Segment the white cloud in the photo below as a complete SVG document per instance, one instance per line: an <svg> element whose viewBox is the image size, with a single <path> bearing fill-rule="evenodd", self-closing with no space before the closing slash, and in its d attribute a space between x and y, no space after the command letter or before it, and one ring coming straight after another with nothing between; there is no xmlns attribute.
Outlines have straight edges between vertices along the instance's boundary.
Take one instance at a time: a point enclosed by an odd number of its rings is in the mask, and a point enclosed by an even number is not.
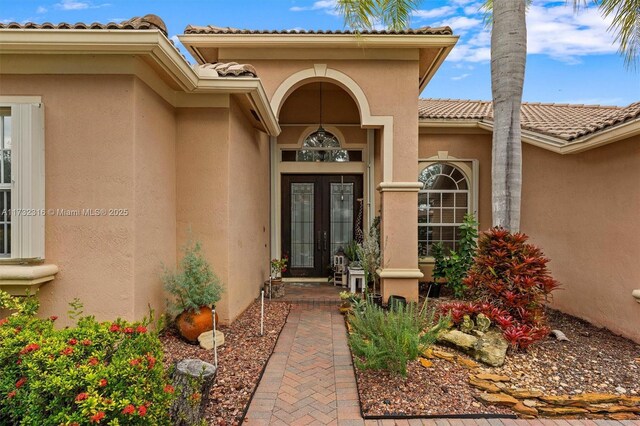
<svg viewBox="0 0 640 426"><path fill-rule="evenodd" d="M8 18L0 20L0 23L5 24L5 25L16 21L15 20L14 18Z"/></svg>
<svg viewBox="0 0 640 426"><path fill-rule="evenodd" d="M111 5L107 3L101 4L94 4L89 1L79 0L62 0L54 5L58 9L69 11L80 10L98 8L109 6Z"/></svg>
<svg viewBox="0 0 640 426"><path fill-rule="evenodd" d="M42 6L40 6L36 9L36 13L41 14L43 14L47 12L47 8Z"/></svg>
<svg viewBox="0 0 640 426"><path fill-rule="evenodd" d="M338 13L336 10L336 4L337 4L336 0L317 0L310 6L303 6L305 7L297 6L292 6L289 10L294 12L309 11L315 11L319 10L332 15L337 15Z"/></svg>
<svg viewBox="0 0 640 426"><path fill-rule="evenodd" d="M456 12L456 8L452 6L442 6L442 7L431 9L421 10L417 10L412 13L412 16L421 19L437 18L454 14Z"/></svg>
<svg viewBox="0 0 640 426"><path fill-rule="evenodd" d="M451 77L451 80L456 81L464 79L470 76L472 74L468 73L463 74L458 76Z"/></svg>
<svg viewBox="0 0 640 426"><path fill-rule="evenodd" d="M449 26L453 29L454 33L460 33L463 31L478 27L480 27L484 22L480 19L475 18L471 18L464 16L454 16L456 17L447 18L433 25L436 26Z"/></svg>

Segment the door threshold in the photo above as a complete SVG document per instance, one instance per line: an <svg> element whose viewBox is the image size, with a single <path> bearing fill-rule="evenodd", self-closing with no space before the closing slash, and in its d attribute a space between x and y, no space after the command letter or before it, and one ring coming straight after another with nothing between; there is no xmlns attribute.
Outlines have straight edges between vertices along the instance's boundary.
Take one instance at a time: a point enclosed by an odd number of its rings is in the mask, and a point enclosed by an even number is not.
<svg viewBox="0 0 640 426"><path fill-rule="evenodd" d="M285 277L284 279L283 277L283 282L287 283L287 282L291 283L292 282L317 282L328 283L330 282L328 278L329 277Z"/></svg>

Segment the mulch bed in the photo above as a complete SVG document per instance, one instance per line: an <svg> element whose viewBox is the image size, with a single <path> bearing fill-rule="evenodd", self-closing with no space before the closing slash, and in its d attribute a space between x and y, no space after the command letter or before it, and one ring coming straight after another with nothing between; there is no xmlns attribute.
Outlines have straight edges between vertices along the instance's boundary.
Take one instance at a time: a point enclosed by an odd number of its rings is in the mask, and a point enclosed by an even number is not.
<svg viewBox="0 0 640 426"><path fill-rule="evenodd" d="M267 361L274 349L277 339L290 311L290 304L282 302L265 303L265 336L259 336L260 318L260 302L255 302L229 326L221 326L220 330L225 334L225 344L218 350L218 370L205 415L209 424L228 425L238 425L241 420ZM196 358L214 364L213 350L204 350L200 346L188 344L181 339L173 329L169 328L161 337L164 349L164 364L166 369L185 358Z"/></svg>
<svg viewBox="0 0 640 426"><path fill-rule="evenodd" d="M527 353L509 353L505 364L498 368L483 365L479 372L499 374L511 377L510 386L542 391L545 395L570 395L582 393L609 393L640 396L640 345L576 318L553 310L548 311L551 328L563 331L571 341L562 342L549 338L529 348ZM433 359L434 367L423 368L417 360L409 364L406 378L391 375L385 372L356 370L362 410L365 416L404 416L490 414L515 414L509 408L484 405L474 398L481 392L468 384L469 370L455 363L440 359ZM457 351L434 344L434 348L461 355Z"/></svg>

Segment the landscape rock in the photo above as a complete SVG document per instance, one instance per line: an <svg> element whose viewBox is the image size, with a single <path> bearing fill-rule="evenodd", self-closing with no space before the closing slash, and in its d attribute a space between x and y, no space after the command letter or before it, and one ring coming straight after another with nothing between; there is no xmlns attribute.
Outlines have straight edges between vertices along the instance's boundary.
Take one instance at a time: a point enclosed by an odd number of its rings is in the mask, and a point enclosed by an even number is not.
<svg viewBox="0 0 640 426"><path fill-rule="evenodd" d="M493 405L509 406L511 407L519 403L519 401L509 395L502 393L488 393L484 392L476 397L481 401Z"/></svg>
<svg viewBox="0 0 640 426"><path fill-rule="evenodd" d="M549 333L552 335L559 341L569 341L569 340L563 332L559 330L553 330Z"/></svg>
<svg viewBox="0 0 640 426"><path fill-rule="evenodd" d="M482 332L487 332L489 329L491 325L491 320L485 315L481 313L477 315L476 320L476 329Z"/></svg>
<svg viewBox="0 0 640 426"><path fill-rule="evenodd" d="M618 393L622 394L626 394L627 390L624 388L620 386L619 386L615 388L615 391Z"/></svg>
<svg viewBox="0 0 640 426"><path fill-rule="evenodd" d="M447 343L452 345L466 352L473 350L478 340L479 339L471 335L458 330L451 330L438 338L439 341Z"/></svg>
<svg viewBox="0 0 640 426"><path fill-rule="evenodd" d="M210 350L214 348L213 334L213 330L211 330L198 335L198 341L201 347L204 349ZM220 331L216 330L215 334L216 346L219 347L223 346L225 342L224 334Z"/></svg>
<svg viewBox="0 0 640 426"><path fill-rule="evenodd" d="M543 395L542 392L523 389L506 389L506 392L512 396L519 399L527 399L531 400L532 399L541 397Z"/></svg>
<svg viewBox="0 0 640 426"><path fill-rule="evenodd" d="M469 315L464 315L463 318L462 322L460 326L460 330L464 333L469 333L475 328L475 324L474 322Z"/></svg>
<svg viewBox="0 0 640 426"><path fill-rule="evenodd" d="M595 404L586 408L591 412L598 413L619 413L623 412L636 413L640 413L640 407L636 407L619 405L615 405Z"/></svg>
<svg viewBox="0 0 640 426"><path fill-rule="evenodd" d="M533 399L524 399L522 402L525 406L530 407L536 407L540 405L541 404L537 401Z"/></svg>
<svg viewBox="0 0 640 426"><path fill-rule="evenodd" d="M572 400L584 402L588 404L595 404L612 403L617 402L620 398L619 396L611 394L584 393L571 397Z"/></svg>
<svg viewBox="0 0 640 426"><path fill-rule="evenodd" d="M511 381L510 377L503 375L494 374L490 373L480 373L476 375L476 377L481 380L487 380L495 382L507 382Z"/></svg>
<svg viewBox="0 0 640 426"><path fill-rule="evenodd" d="M540 414L550 416L565 416L579 414L585 414L589 412L587 409L578 407L539 407L538 410Z"/></svg>
<svg viewBox="0 0 640 426"><path fill-rule="evenodd" d="M433 349L429 347L425 348L423 346L420 351L422 356L425 358L430 359L436 358L435 357L433 354Z"/></svg>
<svg viewBox="0 0 640 426"><path fill-rule="evenodd" d="M621 396L619 399L620 404L627 406L640 406L640 397Z"/></svg>
<svg viewBox="0 0 640 426"><path fill-rule="evenodd" d="M462 357L458 356L456 360L458 364L469 369L476 369L480 367L479 364L472 360Z"/></svg>
<svg viewBox="0 0 640 426"><path fill-rule="evenodd" d="M437 350L433 350L432 353L435 357L446 360L452 362L454 362L456 356L453 354L448 352Z"/></svg>
<svg viewBox="0 0 640 426"><path fill-rule="evenodd" d="M499 367L503 365L505 360L506 354L508 347L508 343L504 338L501 332L493 329L484 334L482 337L478 338L474 348L474 358L482 362L495 367Z"/></svg>
<svg viewBox="0 0 640 426"><path fill-rule="evenodd" d="M421 357L419 359L420 364L424 367L426 368L430 368L433 367L433 362L425 358Z"/></svg>
<svg viewBox="0 0 640 426"><path fill-rule="evenodd" d="M638 417L635 414L631 413L627 413L621 412L623 413L613 413L608 416L609 419L621 421L626 420L634 420Z"/></svg>
<svg viewBox="0 0 640 426"><path fill-rule="evenodd" d="M523 415L537 417L538 413L538 411L536 408L527 406L520 402L512 406L512 409L516 412Z"/></svg>
<svg viewBox="0 0 640 426"><path fill-rule="evenodd" d="M484 380L479 379L475 376L469 376L469 384L479 389L492 393L497 393L501 390L492 382Z"/></svg>

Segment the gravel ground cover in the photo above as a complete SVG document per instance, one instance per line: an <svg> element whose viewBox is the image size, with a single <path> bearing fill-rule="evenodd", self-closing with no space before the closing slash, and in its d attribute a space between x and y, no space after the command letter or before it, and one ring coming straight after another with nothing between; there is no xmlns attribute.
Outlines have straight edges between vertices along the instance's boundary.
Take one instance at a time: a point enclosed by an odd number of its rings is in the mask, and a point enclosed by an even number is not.
<svg viewBox="0 0 640 426"><path fill-rule="evenodd" d="M226 425L235 425L239 424L269 357L273 351L279 334L285 323L290 309L290 304L279 302L265 303L265 336L259 336L260 318L260 302L254 302L246 311L229 326L219 327L225 336L225 344L218 350L218 371L206 411L206 419L209 424ZM168 329L161 337L164 349L164 363L166 368L185 358L196 358L214 364L214 352L184 342L173 329Z"/></svg>
<svg viewBox="0 0 640 426"><path fill-rule="evenodd" d="M549 309L549 322L552 328L562 330L571 341L561 342L551 337L532 347L526 353L510 353L503 367L490 367L483 365L477 371L472 371L457 363L436 358L432 359L433 367L425 369L417 360L410 363L407 378L400 377L377 371L356 371L361 404L364 416L381 416L465 414L515 414L510 408L485 405L475 398L482 392L468 384L469 375L481 372L509 376L511 380L507 387L540 391L546 395L572 395L584 393L611 393L635 397L640 396L640 345L571 316ZM460 355L458 351L435 344L436 349Z"/></svg>

